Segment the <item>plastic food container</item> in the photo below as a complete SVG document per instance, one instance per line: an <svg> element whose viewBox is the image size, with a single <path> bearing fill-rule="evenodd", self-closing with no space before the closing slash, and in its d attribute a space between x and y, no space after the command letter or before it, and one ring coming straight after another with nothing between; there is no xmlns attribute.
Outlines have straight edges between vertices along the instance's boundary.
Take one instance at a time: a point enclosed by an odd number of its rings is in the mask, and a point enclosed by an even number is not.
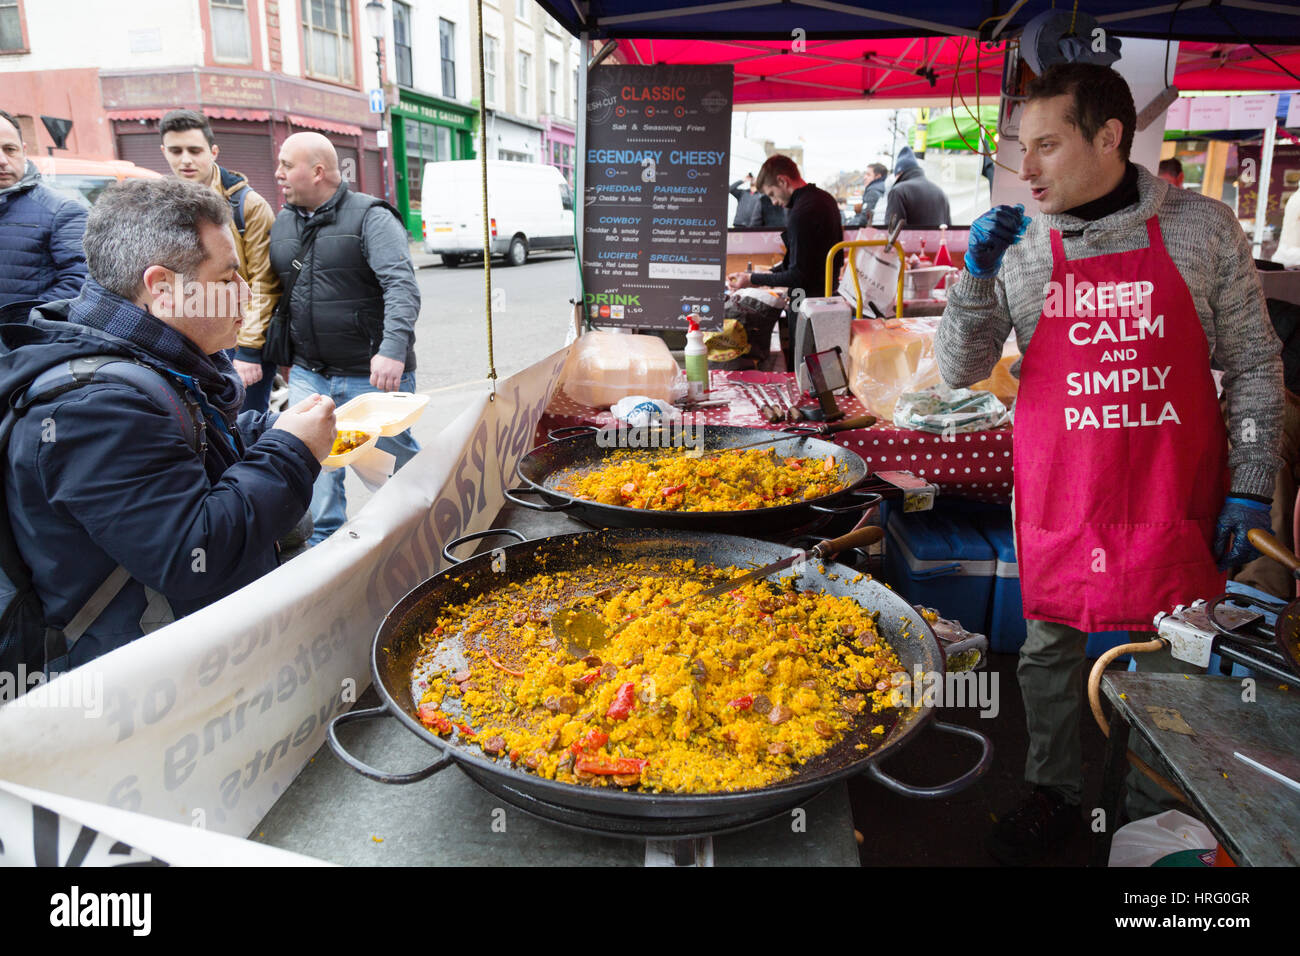
<svg viewBox="0 0 1300 956"><path fill-rule="evenodd" d="M339 430L349 429L373 432L376 437L391 437L403 432L418 420L429 400L429 396L400 392L375 392L359 395L336 410L336 422Z"/></svg>
<svg viewBox="0 0 1300 956"><path fill-rule="evenodd" d="M360 427L353 422L346 423L339 421L336 416L338 431L350 430L367 432L367 440L360 445L342 454L329 456L322 463L322 468L331 469L345 467L374 447L380 435L378 431Z"/></svg>
<svg viewBox="0 0 1300 956"><path fill-rule="evenodd" d="M563 389L574 402L591 407L607 408L624 398L638 395L665 401L672 401L673 386L681 376L680 369L664 341L658 337L593 331L583 335L574 344L563 375Z"/></svg>

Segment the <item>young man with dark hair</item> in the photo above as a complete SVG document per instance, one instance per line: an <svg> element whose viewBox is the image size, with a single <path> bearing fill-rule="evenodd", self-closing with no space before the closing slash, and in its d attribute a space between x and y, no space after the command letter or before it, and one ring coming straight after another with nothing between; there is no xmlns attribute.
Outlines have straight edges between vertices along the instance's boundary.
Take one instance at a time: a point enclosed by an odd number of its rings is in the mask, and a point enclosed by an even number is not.
<svg viewBox="0 0 1300 956"><path fill-rule="evenodd" d="M768 158L761 168L755 182L756 189L770 199L775 206L787 209L787 225L781 236L787 251L781 263L771 272L739 272L728 275L728 283L733 290L750 286L786 287L804 290L804 296L817 296L823 287L826 256L831 247L842 240L842 222L837 201L828 193L804 181L794 161L786 156L778 154Z"/></svg>
<svg viewBox="0 0 1300 956"><path fill-rule="evenodd" d="M787 209L787 224L781 235L786 251L781 263L771 272L736 272L727 277L729 287L734 290L750 286L787 287L793 299L802 291L802 297L820 296L824 288L826 259L831 247L843 240L843 224L837 200L830 194L803 180L796 163L787 156L776 154L768 158L760 169L754 186L776 206ZM788 372L793 370L793 307L787 310L788 323L780 332ZM842 251L835 256L834 275L838 275L844 257Z"/></svg>
<svg viewBox="0 0 1300 956"><path fill-rule="evenodd" d="M86 204L44 184L34 164L29 163L17 119L0 109L0 307L21 302L43 302L73 297L79 292L87 274L81 240L86 220Z"/></svg>
<svg viewBox="0 0 1300 956"><path fill-rule="evenodd" d="M160 123L161 149L173 171L180 178L208 186L229 203L232 211L230 227L239 259L239 271L249 286L251 298L237 346L228 353L246 388L246 409L258 411L267 411L276 365L262 361L261 354L269 321L280 295L280 281L270 266L269 249L270 230L275 218L270 204L250 187L245 175L221 167L216 161L220 151L205 115L189 110L179 109L168 112Z"/></svg>
<svg viewBox="0 0 1300 956"><path fill-rule="evenodd" d="M1041 214L1031 221L1020 206L998 206L971 226L965 272L952 290L935 343L942 376L951 387L967 386L989 375L1009 334L1015 332L1021 355L1014 446L1014 511L1021 587L1028 634L1017 669L1030 731L1025 778L1035 789L1024 805L999 820L988 846L1003 863L1031 863L1049 858L1083 830L1080 728L1087 633L1126 629L1149 641L1155 613L1224 592L1227 570L1255 556L1246 532L1269 527L1282 406L1282 367L1248 241L1227 205L1167 184L1129 161L1136 116L1124 78L1105 66L1073 63L1052 68L1030 84L1020 129L1021 171ZM1132 818L1158 812L1163 794L1142 777L1130 776L1127 809ZM1183 667L1164 652L1134 655L1143 670L1179 670ZM1225 430L1210 361L1222 368L1229 423Z"/></svg>

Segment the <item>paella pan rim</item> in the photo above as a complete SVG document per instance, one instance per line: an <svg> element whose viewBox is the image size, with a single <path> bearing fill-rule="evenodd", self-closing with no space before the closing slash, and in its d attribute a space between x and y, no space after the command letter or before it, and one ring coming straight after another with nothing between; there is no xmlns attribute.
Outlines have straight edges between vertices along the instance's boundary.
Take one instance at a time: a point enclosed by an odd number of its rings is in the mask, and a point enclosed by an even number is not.
<svg viewBox="0 0 1300 956"><path fill-rule="evenodd" d="M380 656L391 651L391 639L430 592L447 583L451 575L476 571L491 562L492 554L485 551L437 573L409 591L388 613L378 628L372 645L371 664L372 678L387 712L398 719L408 730L462 767L469 775L488 774L511 787L549 803L594 810L614 816L641 817L703 817L723 814L734 808L758 809L757 802L766 805L809 796L836 782L865 772L869 765L898 752L935 716L935 707L924 703L908 711L893 727L878 749L845 765L806 775L799 769L791 777L765 787L700 793L656 792L574 784L551 780L487 757L477 745L459 745L432 734L401 704L385 679ZM737 552L781 549L770 542L713 532L609 528L551 536L512 544L502 547L510 564L510 555L599 543L609 546L620 540L645 543L668 540L696 546L718 544L708 539L720 539ZM922 625L919 636L940 673L945 668L942 648L928 623L917 613L910 623ZM827 561L826 574L837 574L843 583L858 572L846 566ZM910 610L915 610L891 589L889 593ZM409 697L409 686L398 685L398 692Z"/></svg>
<svg viewBox="0 0 1300 956"><path fill-rule="evenodd" d="M607 513L622 520L640 519L654 521L687 516L707 523L726 523L751 520L760 516L764 519L779 519L798 514L816 505L827 506L846 496L867 481L870 471L864 459L851 449L812 435L793 434L782 441L813 443L809 447L815 454L797 456L813 460L832 454L843 455L852 472L860 470L860 475L844 487L828 494L801 502L750 510L716 511L665 511L606 504L589 499L580 498L545 484L559 469L552 469L540 475L528 473L536 468L540 472L539 461L542 451L568 445L579 446L594 441L594 433L583 433L556 439L534 448L521 459L516 468L517 475L535 492L599 514ZM773 434L770 430L750 427L713 425L704 427L734 438L757 441ZM727 446L720 446L710 451L726 451ZM651 451L656 449L631 449Z"/></svg>

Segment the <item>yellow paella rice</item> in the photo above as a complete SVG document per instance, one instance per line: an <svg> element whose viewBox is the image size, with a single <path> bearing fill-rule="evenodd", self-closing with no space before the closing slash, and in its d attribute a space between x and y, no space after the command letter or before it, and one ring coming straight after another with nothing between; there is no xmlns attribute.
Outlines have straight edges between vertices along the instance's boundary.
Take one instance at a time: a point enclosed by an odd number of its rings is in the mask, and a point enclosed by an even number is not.
<svg viewBox="0 0 1300 956"><path fill-rule="evenodd" d="M369 435L366 431L354 430L340 430L336 434L330 453L331 457L345 454L364 444L369 439Z"/></svg>
<svg viewBox="0 0 1300 956"><path fill-rule="evenodd" d="M761 787L783 780L855 732L875 740L898 718L890 703L892 676L904 669L894 651L878 636L875 617L851 598L792 589L793 579L750 583L725 596L665 611L659 609L746 569L698 568L690 561L615 565L538 575L446 609L421 637L422 648L412 672L412 691L422 723L436 734L476 743L489 755L562 782L680 792L713 792ZM583 596L611 627L630 621L607 645L579 658L550 632L549 614Z"/></svg>
<svg viewBox="0 0 1300 956"><path fill-rule="evenodd" d="M684 450L663 452L627 450L615 452L601 468L572 474L556 487L576 497L609 505L664 511L740 511L794 504L834 493L846 487L845 469L832 458L782 458L770 448L718 452L692 459Z"/></svg>

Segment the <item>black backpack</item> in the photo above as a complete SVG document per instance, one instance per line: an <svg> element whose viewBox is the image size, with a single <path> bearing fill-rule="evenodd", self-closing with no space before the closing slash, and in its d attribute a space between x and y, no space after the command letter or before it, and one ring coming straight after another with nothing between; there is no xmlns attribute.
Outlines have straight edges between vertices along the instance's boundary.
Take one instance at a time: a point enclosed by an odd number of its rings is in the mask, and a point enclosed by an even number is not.
<svg viewBox="0 0 1300 956"><path fill-rule="evenodd" d="M236 230L240 237L244 236L246 228L244 209L246 197L251 188L247 185L234 194L226 197L231 209ZM221 184L224 190L244 180L242 175L218 166Z"/></svg>
<svg viewBox="0 0 1300 956"><path fill-rule="evenodd" d="M129 581L131 575L119 565L63 628L49 627L40 600L33 587L30 570L18 550L10 522L4 482L0 482L0 672L13 675L18 695L28 689L18 675L63 671L71 648ZM118 355L96 355L67 360L38 375L30 384L14 393L0 425L0 460L8 467L8 447L15 424L32 405L92 383L114 382L129 385L147 394L157 405L172 412L190 447L201 457L206 451L205 423L196 402L158 371L131 358Z"/></svg>

